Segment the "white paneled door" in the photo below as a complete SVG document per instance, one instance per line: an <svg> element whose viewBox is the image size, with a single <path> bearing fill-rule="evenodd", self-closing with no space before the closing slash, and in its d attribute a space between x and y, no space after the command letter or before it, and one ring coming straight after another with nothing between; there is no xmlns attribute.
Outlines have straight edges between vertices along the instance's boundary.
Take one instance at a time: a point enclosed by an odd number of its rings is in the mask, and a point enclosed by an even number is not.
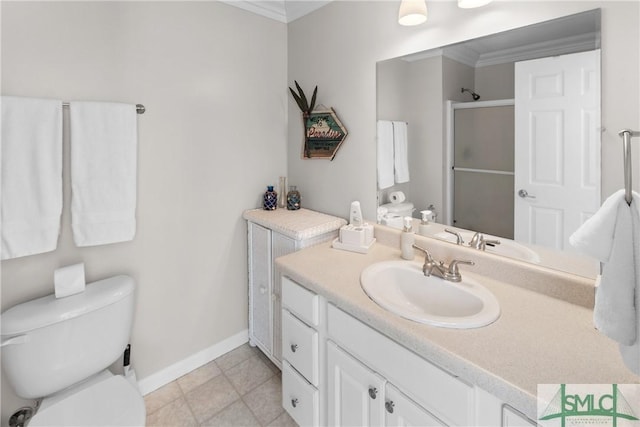
<svg viewBox="0 0 640 427"><path fill-rule="evenodd" d="M563 250L569 248L568 241L570 235L599 208L600 200L600 50L579 53L519 62L515 66L515 115L514 240Z"/></svg>

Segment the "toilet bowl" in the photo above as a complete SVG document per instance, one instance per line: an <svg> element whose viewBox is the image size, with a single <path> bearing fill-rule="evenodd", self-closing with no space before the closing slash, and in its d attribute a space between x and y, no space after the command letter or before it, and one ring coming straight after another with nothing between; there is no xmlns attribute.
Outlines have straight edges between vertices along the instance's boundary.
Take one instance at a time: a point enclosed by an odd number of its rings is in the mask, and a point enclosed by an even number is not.
<svg viewBox="0 0 640 427"><path fill-rule="evenodd" d="M41 400L37 410L27 425L32 426L144 426L146 416L144 402L135 382L121 375L115 375L106 369L122 356L129 339L133 316L135 286L133 279L127 276L117 276L88 284L82 293L58 299L53 294L17 305L4 312L1 317L2 364L6 377L19 397Z"/></svg>
<svg viewBox="0 0 640 427"><path fill-rule="evenodd" d="M413 203L409 202L404 202L402 203L389 203L381 205L380 208L386 209L386 214L382 216L380 223L394 228L403 229L403 218L407 216L411 217L415 209Z"/></svg>
<svg viewBox="0 0 640 427"><path fill-rule="evenodd" d="M30 427L76 426L144 426L146 416L143 399L137 388L121 375L115 375L105 370L80 385L65 390L55 395L43 399L36 413L27 425Z"/></svg>

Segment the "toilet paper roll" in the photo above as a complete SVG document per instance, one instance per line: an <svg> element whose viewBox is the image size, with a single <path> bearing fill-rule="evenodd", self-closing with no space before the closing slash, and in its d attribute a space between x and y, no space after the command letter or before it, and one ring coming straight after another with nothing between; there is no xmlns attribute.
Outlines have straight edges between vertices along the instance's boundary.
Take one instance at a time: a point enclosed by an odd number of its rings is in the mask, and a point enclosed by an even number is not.
<svg viewBox="0 0 640 427"><path fill-rule="evenodd" d="M394 191L389 194L389 198L391 203L394 204L398 204L404 202L406 199L405 194L401 191Z"/></svg>
<svg viewBox="0 0 640 427"><path fill-rule="evenodd" d="M85 289L85 279L84 262L67 266L54 270L54 285L56 298L61 298L83 292Z"/></svg>

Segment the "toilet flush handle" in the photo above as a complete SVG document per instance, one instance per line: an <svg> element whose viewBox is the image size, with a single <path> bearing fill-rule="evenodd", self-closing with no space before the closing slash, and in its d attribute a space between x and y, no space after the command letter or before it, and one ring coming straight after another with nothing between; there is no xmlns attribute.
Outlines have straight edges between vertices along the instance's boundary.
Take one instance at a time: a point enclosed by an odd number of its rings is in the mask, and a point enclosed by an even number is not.
<svg viewBox="0 0 640 427"><path fill-rule="evenodd" d="M13 345L26 343L29 341L29 337L27 335L23 334L24 335L20 335L12 337L2 341L0 344L0 348L8 345Z"/></svg>

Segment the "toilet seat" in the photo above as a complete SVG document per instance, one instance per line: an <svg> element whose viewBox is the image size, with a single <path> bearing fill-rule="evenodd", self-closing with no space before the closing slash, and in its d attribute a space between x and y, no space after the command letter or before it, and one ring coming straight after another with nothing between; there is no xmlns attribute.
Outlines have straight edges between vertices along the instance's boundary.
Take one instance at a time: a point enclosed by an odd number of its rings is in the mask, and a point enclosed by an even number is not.
<svg viewBox="0 0 640 427"><path fill-rule="evenodd" d="M44 399L40 408L28 424L29 427L78 426L144 426L146 414L144 401L136 387L121 375L101 375L98 381L88 386L84 384L73 389L65 391L63 395Z"/></svg>

